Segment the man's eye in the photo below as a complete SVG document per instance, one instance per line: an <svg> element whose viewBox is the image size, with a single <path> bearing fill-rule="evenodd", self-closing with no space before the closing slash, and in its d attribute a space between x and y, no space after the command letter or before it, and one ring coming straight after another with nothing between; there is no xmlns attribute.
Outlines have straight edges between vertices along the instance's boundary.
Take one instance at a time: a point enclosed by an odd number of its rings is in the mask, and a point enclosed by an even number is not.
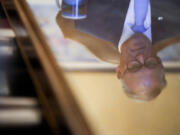
<svg viewBox="0 0 180 135"><path fill-rule="evenodd" d="M135 72L141 68L141 64L137 62L133 62L128 65L128 70L131 72Z"/></svg>
<svg viewBox="0 0 180 135"><path fill-rule="evenodd" d="M153 68L157 66L158 65L158 61L155 59L149 59L149 60L145 62L145 66L149 68Z"/></svg>

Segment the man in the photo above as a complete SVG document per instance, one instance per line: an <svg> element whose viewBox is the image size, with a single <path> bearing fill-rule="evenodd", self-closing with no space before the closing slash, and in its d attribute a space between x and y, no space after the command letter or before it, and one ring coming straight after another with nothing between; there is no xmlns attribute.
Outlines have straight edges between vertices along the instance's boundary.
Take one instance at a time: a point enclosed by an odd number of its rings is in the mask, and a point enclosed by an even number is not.
<svg viewBox="0 0 180 135"><path fill-rule="evenodd" d="M87 47L91 52L99 58L108 62L113 63L120 64L117 68L117 74L118 78L122 80L125 91L127 95L138 100L148 101L158 96L161 91L166 84L164 72L163 67L161 61L157 55L157 51L168 45L179 41L180 30L179 26L180 22L180 17L178 12L180 7L180 3L179 0L157 0L151 0L151 7L149 0L101 0L90 0L88 4L87 15L87 19L74 21L62 18L60 14L57 17L57 21L65 37L75 40L81 43ZM159 44L153 47L152 44L153 43Z"/></svg>

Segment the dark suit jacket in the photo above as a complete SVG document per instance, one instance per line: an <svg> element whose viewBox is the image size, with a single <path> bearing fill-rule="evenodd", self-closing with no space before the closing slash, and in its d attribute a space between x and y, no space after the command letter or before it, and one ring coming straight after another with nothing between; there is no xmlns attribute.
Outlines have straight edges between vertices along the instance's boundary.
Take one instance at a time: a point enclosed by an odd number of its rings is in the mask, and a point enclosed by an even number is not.
<svg viewBox="0 0 180 135"><path fill-rule="evenodd" d="M97 37L104 40L112 42L116 47L117 47L122 31L124 22L129 4L130 0L89 0L87 8L87 18L83 20L79 20L75 21L76 27L79 30L86 33ZM152 37L153 43L169 38L180 35L180 0L150 0L151 4L152 24ZM158 21L158 17L163 17L163 19Z"/></svg>

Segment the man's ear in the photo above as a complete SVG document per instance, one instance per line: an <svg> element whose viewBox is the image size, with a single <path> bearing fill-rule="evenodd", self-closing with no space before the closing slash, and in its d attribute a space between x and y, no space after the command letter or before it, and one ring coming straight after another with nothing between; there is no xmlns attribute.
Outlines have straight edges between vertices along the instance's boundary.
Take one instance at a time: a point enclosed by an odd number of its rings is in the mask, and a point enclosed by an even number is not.
<svg viewBox="0 0 180 135"><path fill-rule="evenodd" d="M119 79L121 79L122 75L121 69L119 65L116 69L117 77Z"/></svg>

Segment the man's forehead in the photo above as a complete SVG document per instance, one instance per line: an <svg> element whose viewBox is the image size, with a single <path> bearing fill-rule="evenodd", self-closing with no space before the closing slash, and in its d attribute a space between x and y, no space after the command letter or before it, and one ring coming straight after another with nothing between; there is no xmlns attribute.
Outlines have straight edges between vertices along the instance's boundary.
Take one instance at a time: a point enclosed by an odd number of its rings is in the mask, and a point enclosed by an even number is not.
<svg viewBox="0 0 180 135"><path fill-rule="evenodd" d="M160 77L152 76L148 76L148 75L143 77L135 76L129 76L129 78L126 78L125 81L128 86L132 91L136 93L137 92L144 92L146 93L155 87L158 87L161 83L161 79Z"/></svg>
<svg viewBox="0 0 180 135"><path fill-rule="evenodd" d="M126 72L124 76L124 79L127 81L136 81L140 80L138 81L143 81L143 79L148 80L159 80L162 73L162 69L163 68L159 67L153 69L149 69L145 67L144 67L139 70L135 72Z"/></svg>

